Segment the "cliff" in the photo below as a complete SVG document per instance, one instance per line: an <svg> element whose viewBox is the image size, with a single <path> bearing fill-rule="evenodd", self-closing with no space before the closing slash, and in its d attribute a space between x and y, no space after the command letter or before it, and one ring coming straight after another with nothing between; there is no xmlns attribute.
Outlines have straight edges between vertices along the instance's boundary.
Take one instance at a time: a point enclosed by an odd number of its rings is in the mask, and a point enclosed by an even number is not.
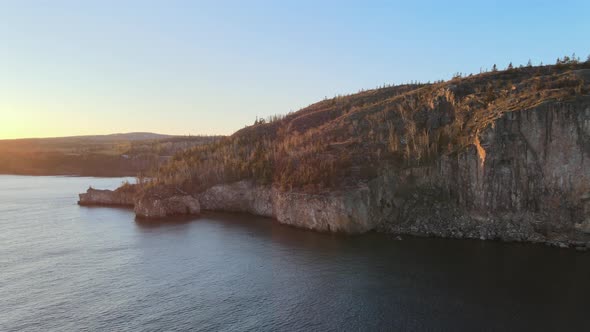
<svg viewBox="0 0 590 332"><path fill-rule="evenodd" d="M326 193L286 192L274 187L256 184L251 181L217 185L199 195L202 209L245 212L275 218L282 223L321 231L364 232L374 229L394 233L461 238L496 239L515 241L543 242L561 246L587 247L590 243L590 97L584 96L565 102L549 101L530 109L506 113L483 128L478 134L472 144L456 155L443 156L430 166L409 167L401 171L391 171L369 181L367 185L343 191L331 191Z"/></svg>
<svg viewBox="0 0 590 332"><path fill-rule="evenodd" d="M352 190L347 192L333 192L321 194L313 194L302 192L284 192L275 187L258 185L252 181L247 180L234 183L218 185L211 188L200 194L199 199L202 208L206 210L241 212L274 218L282 223L314 230L353 233L360 233L368 231L374 228L374 223L369 217L366 203L367 189Z"/></svg>
<svg viewBox="0 0 590 332"><path fill-rule="evenodd" d="M323 101L268 123L258 122L222 140L179 153L170 162L155 173L150 186L157 188L175 186L193 195L205 210L237 211L272 217L283 223L316 230L360 233L372 230L415 235L539 242L587 249L590 242L590 64L574 64L515 69L472 76L434 84L408 85L378 89Z"/></svg>

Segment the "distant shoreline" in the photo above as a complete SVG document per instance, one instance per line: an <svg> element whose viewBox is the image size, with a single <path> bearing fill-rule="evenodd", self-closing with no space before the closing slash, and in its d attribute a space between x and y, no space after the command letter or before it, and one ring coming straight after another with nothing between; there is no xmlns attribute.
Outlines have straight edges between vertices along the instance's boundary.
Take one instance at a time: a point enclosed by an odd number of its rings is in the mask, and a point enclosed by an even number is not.
<svg viewBox="0 0 590 332"><path fill-rule="evenodd" d="M8 173L0 172L0 176L6 175L13 176L18 176L41 177L73 177L77 178L81 177L102 178L127 178L131 177L132 178L136 177L136 175L97 175L75 174L41 174L19 173Z"/></svg>

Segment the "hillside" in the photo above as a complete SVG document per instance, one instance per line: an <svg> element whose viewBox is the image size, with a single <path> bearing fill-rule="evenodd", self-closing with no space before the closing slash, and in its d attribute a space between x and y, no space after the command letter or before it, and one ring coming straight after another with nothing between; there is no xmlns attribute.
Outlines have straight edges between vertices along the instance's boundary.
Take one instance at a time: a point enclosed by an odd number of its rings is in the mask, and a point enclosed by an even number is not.
<svg viewBox="0 0 590 332"><path fill-rule="evenodd" d="M194 210L196 199L203 210L246 212L274 218L282 223L315 230L355 233L373 230L403 234L540 242L586 250L590 245L590 101L590 64L571 61L552 66L514 68L455 78L445 82L387 87L321 101L297 112L265 121L260 121L225 138L180 152L170 161L140 180L135 207L143 215L153 215L150 209L168 201L171 207L157 210L159 216L184 210L180 201L192 202L185 211Z"/></svg>
<svg viewBox="0 0 590 332"><path fill-rule="evenodd" d="M407 85L371 90L356 94L322 101L270 123L262 123L247 127L214 144L199 146L176 155L172 161L157 172L158 182L185 186L189 190L199 191L215 184L231 182L243 179L253 179L260 183L278 185L284 190L302 189L313 192L353 186L374 178L385 170L402 169L432 164L440 156L456 154L476 142L476 134L507 112L529 109L548 101L564 101L588 94L590 63L555 66L533 67L486 73L434 84Z"/></svg>

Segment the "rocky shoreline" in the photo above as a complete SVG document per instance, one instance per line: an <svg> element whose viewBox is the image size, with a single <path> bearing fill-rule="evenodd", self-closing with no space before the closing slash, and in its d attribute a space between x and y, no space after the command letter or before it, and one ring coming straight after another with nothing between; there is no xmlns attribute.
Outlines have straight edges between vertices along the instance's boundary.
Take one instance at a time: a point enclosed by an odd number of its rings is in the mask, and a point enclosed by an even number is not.
<svg viewBox="0 0 590 332"><path fill-rule="evenodd" d="M576 224L574 228L564 233L542 231L545 226L538 220L542 217L523 213L510 213L498 215L475 213L466 213L443 203L434 203L423 197L417 200L411 199L401 203L400 210L409 209L408 214L400 213L398 222L393 223L383 218L382 211L375 196L375 186L381 186L384 179L378 179L366 187L343 192L318 194L283 192L269 186L260 186L251 181L243 181L215 186L199 194L194 196L172 188L153 188L146 193L133 192L131 202L128 193L123 194L117 191L89 189L86 193L80 194L79 205L118 206L132 207L138 218L156 219L182 215L199 216L201 211L234 212L243 213L272 218L283 224L323 232L339 232L349 234L358 234L374 231L390 234L463 239L498 240L509 242L521 242L540 243L562 248L574 248L581 251L590 250L590 230L587 225Z"/></svg>
<svg viewBox="0 0 590 332"><path fill-rule="evenodd" d="M78 204L84 206L122 206L133 207L135 213L137 217L150 219L163 218L176 215L196 215L200 214L200 205L198 200L189 194L170 188L159 188L156 190L148 190L140 192L136 185L127 185L116 190L100 190L89 188L86 193L79 194L79 199Z"/></svg>

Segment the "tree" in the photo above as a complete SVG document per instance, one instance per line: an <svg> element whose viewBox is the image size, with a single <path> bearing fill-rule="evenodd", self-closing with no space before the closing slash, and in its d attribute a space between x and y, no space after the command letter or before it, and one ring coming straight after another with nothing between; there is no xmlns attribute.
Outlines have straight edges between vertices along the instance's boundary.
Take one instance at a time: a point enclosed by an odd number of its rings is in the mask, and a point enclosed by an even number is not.
<svg viewBox="0 0 590 332"><path fill-rule="evenodd" d="M497 71L497 66L495 63L492 68L492 71L495 72Z"/></svg>
<svg viewBox="0 0 590 332"><path fill-rule="evenodd" d="M577 64L578 62L579 64L580 58L576 56L575 51L572 55L571 59L571 63Z"/></svg>
<svg viewBox="0 0 590 332"><path fill-rule="evenodd" d="M510 62L507 68L507 70L511 70L514 69L512 62Z"/></svg>
<svg viewBox="0 0 590 332"><path fill-rule="evenodd" d="M586 60L586 63L590 63L590 56L589 54Z"/></svg>
<svg viewBox="0 0 590 332"><path fill-rule="evenodd" d="M530 68L531 66L532 68L532 63L531 59L529 59L526 66Z"/></svg>

